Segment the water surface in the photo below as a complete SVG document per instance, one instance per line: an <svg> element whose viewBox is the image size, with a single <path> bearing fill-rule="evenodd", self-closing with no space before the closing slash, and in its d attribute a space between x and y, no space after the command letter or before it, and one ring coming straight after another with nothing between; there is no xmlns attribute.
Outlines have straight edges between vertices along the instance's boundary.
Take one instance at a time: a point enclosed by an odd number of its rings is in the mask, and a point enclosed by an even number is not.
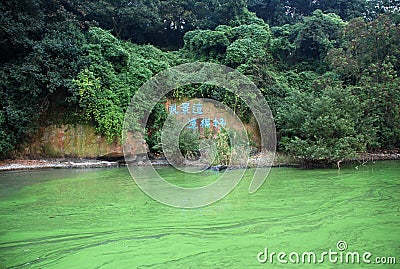
<svg viewBox="0 0 400 269"><path fill-rule="evenodd" d="M147 197L136 185L125 168L91 169L70 169L6 172L0 173L0 268L7 268L263 268L359 268L396 268L396 265L334 264L327 261L320 264L281 264L276 261L259 264L256 255L267 247L269 251L302 252L310 251L321 253L330 249L337 251L336 244L340 239L347 243L348 251L371 252L374 256L393 256L397 258L397 267L400 262L400 162L388 161L356 167L352 165L342 170L326 169L307 170L288 168L273 168L264 186L254 194L247 193L252 171L248 171L236 189L225 198L211 206L195 209L183 209L168 207ZM208 171L204 174L193 177L185 176L169 167L157 170L170 181L180 186L193 187L209 184L218 177L218 172Z"/></svg>

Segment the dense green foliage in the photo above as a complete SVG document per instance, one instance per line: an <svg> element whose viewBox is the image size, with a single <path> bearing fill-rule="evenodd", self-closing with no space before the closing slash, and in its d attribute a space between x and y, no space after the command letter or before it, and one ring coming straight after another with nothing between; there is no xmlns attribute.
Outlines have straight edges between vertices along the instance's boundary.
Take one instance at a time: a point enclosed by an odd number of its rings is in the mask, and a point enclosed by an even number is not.
<svg viewBox="0 0 400 269"><path fill-rule="evenodd" d="M119 137L122 131L123 121L126 106L128 106L133 95L142 84L154 75L163 70L169 67L168 59L164 53L157 49L151 46L140 46L132 44L128 42L122 42L106 31L96 27L92 27L87 34L87 43L84 48L86 52L85 58L89 64L86 68L82 70L74 81L76 83L77 89L70 100L77 102L82 109L82 114L86 119L95 123L99 132L105 134L110 141Z"/></svg>
<svg viewBox="0 0 400 269"><path fill-rule="evenodd" d="M349 1L345 0L316 0L312 1L306 0L287 0L283 1L279 0L248 0L248 4L249 10L254 12L272 26L276 26L286 24L292 24L300 21L305 17L310 16L315 10L319 9L326 13L335 13L345 20L350 20L359 17L363 17L368 21L375 19L377 15L387 12L391 12L398 11L399 5L398 0L353 0Z"/></svg>
<svg viewBox="0 0 400 269"><path fill-rule="evenodd" d="M83 57L82 47L85 42L85 34L79 22L70 17L68 13L56 5L52 5L44 1L3 1L0 5L2 14L1 19L1 39L0 48L2 52L0 76L0 106L2 113L2 132L7 139L0 139L0 152L4 154L13 149L22 142L27 140L34 133L39 121L43 122L52 111L67 110L71 108L65 99L70 89L74 87L73 80L85 64Z"/></svg>
<svg viewBox="0 0 400 269"><path fill-rule="evenodd" d="M182 1L168 0L137 0L133 1L121 0L116 0L112 1L106 0L97 1L83 0L72 0L65 3L61 2L67 8L78 17L81 21L88 22L92 22L104 29L111 30L114 35L123 39L129 39L136 43L141 44L151 43L158 46L169 47L179 47L183 45L182 38L184 33L198 28L203 29L214 28L221 24L225 24L231 20L241 17L246 6L245 0L187 0Z"/></svg>
<svg viewBox="0 0 400 269"><path fill-rule="evenodd" d="M399 2L394 0L316 1L234 0L191 0L181 1L159 0L119 1L103 0L99 2L89 1L40 0L24 1L6 0L1 3L0 32L1 37L0 80L0 154L3 158L13 151L20 150L30 139L40 125L62 122L72 123L85 122L92 124L110 141L120 138L124 113L131 98L142 84L155 74L172 66L191 61L208 61L227 65L238 70L253 80L260 89L269 103L277 122L279 149L306 161L329 163L352 157L367 150L400 148L400 27ZM250 119L250 112L241 99L225 90L208 85L187 85L172 92L168 97L208 97L224 102L244 120ZM151 115L147 130L147 140L151 149L157 152L162 124L166 117L165 107L160 103ZM188 134L182 138L182 152L186 155L194 154L197 148L192 135Z"/></svg>
<svg viewBox="0 0 400 269"><path fill-rule="evenodd" d="M346 158L352 158L356 152L364 151L368 142L368 137L372 133L366 133L366 130L370 131L369 126L361 125L360 121L363 112L362 107L362 102L348 90L340 88L329 88L321 92L306 92L294 91L290 93L286 99L286 104L281 106L279 111L277 120L280 126L282 126L281 133L284 137L281 140L281 144L285 151L292 152L295 156L308 161L326 161L330 162Z"/></svg>

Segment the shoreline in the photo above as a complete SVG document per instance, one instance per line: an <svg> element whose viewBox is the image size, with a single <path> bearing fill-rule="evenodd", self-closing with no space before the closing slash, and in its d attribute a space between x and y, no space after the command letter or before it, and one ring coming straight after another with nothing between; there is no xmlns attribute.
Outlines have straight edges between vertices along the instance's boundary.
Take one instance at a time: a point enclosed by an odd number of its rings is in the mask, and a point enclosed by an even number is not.
<svg viewBox="0 0 400 269"><path fill-rule="evenodd" d="M80 169L99 168L122 167L127 165L123 162L117 161L108 161L95 159L81 158L39 158L35 159L9 159L0 161L0 172L7 171L33 170L44 169ZM370 162L389 160L400 160L400 151L384 151L379 153L365 153L354 159L344 160L341 164L358 163L364 164ZM292 157L277 152L272 167L284 167L307 168L324 168L334 167L334 165L326 165L315 163L299 163ZM150 165L159 166L168 165L168 162L164 159L157 159L150 161L151 163L138 162L138 166L146 166ZM208 169L218 171L228 169L234 169L243 168L245 167L218 165L214 165ZM258 159L263 156L257 155L250 157L249 163L248 167L255 167Z"/></svg>
<svg viewBox="0 0 400 269"><path fill-rule="evenodd" d="M7 171L35 170L44 169L64 169L72 168L70 169L89 168L99 168L114 167L118 167L121 165L117 162L101 161L94 159L82 159L70 158L72 159L64 158L57 159L51 158L42 158L40 159L20 159L6 160L0 161L0 172Z"/></svg>

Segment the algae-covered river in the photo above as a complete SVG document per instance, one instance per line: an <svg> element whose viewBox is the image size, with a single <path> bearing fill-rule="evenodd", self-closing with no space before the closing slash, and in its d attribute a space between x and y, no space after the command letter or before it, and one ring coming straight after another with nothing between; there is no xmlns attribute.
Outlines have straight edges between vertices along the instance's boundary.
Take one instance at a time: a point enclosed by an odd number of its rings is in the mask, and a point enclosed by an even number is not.
<svg viewBox="0 0 400 269"><path fill-rule="evenodd" d="M225 198L209 206L195 209L180 209L166 206L148 197L137 187L126 168L93 169L79 170L70 169L6 172L0 173L0 268L288 268L400 268L400 161L386 161L357 166L351 165L341 170L329 169L308 170L289 168L273 168L265 184L254 194L247 193L252 171L248 170L239 185ZM218 172L207 171L200 175L189 177L170 168L159 168L159 172L171 182L183 186L199 186L208 184L218 177Z"/></svg>

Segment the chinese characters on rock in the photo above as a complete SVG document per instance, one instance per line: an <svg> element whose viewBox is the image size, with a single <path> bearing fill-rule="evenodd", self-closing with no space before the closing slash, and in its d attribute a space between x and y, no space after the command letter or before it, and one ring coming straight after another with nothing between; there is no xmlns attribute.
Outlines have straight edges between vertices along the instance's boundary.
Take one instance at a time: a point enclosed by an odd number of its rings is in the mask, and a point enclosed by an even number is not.
<svg viewBox="0 0 400 269"><path fill-rule="evenodd" d="M174 104L169 105L168 109L170 114L179 115L179 114L187 116L192 116L188 123L187 128L194 130L201 128L209 128L214 127L218 130L220 130L226 126L225 118L219 118L215 117L213 118L209 118L201 117L203 114L203 103L198 103L192 104L189 102L185 102L180 105Z"/></svg>

